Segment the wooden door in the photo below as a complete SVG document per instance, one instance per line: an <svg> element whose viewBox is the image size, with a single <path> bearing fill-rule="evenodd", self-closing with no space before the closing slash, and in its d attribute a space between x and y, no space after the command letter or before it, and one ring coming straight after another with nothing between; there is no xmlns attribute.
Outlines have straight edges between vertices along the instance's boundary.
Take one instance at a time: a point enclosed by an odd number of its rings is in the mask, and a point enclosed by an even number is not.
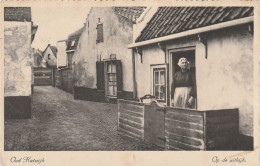
<svg viewBox="0 0 260 166"><path fill-rule="evenodd" d="M154 100L150 105L146 105L145 107L144 118L144 137L145 141L162 148L165 148L165 108L163 107L158 106L158 105Z"/></svg>

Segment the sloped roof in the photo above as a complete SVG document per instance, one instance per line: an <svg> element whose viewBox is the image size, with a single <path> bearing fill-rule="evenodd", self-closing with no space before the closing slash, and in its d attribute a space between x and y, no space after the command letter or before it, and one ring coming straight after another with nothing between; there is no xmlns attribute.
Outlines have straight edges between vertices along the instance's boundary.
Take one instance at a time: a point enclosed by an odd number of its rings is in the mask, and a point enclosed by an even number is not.
<svg viewBox="0 0 260 166"><path fill-rule="evenodd" d="M114 10L120 15L128 19L133 22L137 22L136 21L141 15L145 9L147 7L114 7Z"/></svg>
<svg viewBox="0 0 260 166"><path fill-rule="evenodd" d="M34 58L34 64L35 66L39 66L41 64L42 60L43 59L41 54L38 52L36 52L33 54Z"/></svg>
<svg viewBox="0 0 260 166"><path fill-rule="evenodd" d="M68 39L67 40L67 46L66 51L68 51L76 49L76 47L77 47L80 36L84 28L83 26L82 28L81 28L73 33L69 35ZM72 43L74 40L74 44Z"/></svg>
<svg viewBox="0 0 260 166"><path fill-rule="evenodd" d="M157 11L148 23L139 36L136 40L136 42L139 42L148 40L173 34L189 30L207 26L220 23L242 18L252 16L254 15L254 11L253 7L159 7Z"/></svg>
<svg viewBox="0 0 260 166"><path fill-rule="evenodd" d="M57 47L53 46L50 45L50 48L54 54L55 58L57 54Z"/></svg>
<svg viewBox="0 0 260 166"><path fill-rule="evenodd" d="M25 22L25 21L27 22L31 22L32 18L31 13L31 7L4 7L4 21L14 21Z"/></svg>
<svg viewBox="0 0 260 166"><path fill-rule="evenodd" d="M32 25L31 30L31 43L32 43L35 37L36 31L37 33L38 25Z"/></svg>

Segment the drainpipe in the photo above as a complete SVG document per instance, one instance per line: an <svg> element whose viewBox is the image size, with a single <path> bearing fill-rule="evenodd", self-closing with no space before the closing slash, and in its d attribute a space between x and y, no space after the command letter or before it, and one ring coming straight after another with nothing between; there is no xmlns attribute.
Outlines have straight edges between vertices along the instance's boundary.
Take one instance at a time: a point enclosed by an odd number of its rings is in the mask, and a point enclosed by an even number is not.
<svg viewBox="0 0 260 166"><path fill-rule="evenodd" d="M133 78L133 98L136 99L137 97L137 84L136 80L135 67L135 52L133 47L132 52L132 64Z"/></svg>

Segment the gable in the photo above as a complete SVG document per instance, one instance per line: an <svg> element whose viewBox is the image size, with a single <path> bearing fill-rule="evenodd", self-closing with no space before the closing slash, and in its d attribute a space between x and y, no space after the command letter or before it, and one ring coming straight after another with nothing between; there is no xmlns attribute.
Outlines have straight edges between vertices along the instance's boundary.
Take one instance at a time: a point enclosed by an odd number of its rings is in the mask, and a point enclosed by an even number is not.
<svg viewBox="0 0 260 166"><path fill-rule="evenodd" d="M48 54L50 54L50 58L53 59L57 60L56 59L56 57L53 53L53 52L49 46L44 52L43 54L43 58L47 61L48 61Z"/></svg>

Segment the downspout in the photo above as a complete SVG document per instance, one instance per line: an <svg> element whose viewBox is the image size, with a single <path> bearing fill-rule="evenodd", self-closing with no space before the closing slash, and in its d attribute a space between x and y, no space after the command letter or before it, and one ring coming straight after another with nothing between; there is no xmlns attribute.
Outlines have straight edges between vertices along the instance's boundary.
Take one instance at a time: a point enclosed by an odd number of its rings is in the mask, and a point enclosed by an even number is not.
<svg viewBox="0 0 260 166"><path fill-rule="evenodd" d="M132 64L133 78L133 98L136 99L137 97L137 84L136 80L135 65L135 52L133 47L132 52Z"/></svg>

